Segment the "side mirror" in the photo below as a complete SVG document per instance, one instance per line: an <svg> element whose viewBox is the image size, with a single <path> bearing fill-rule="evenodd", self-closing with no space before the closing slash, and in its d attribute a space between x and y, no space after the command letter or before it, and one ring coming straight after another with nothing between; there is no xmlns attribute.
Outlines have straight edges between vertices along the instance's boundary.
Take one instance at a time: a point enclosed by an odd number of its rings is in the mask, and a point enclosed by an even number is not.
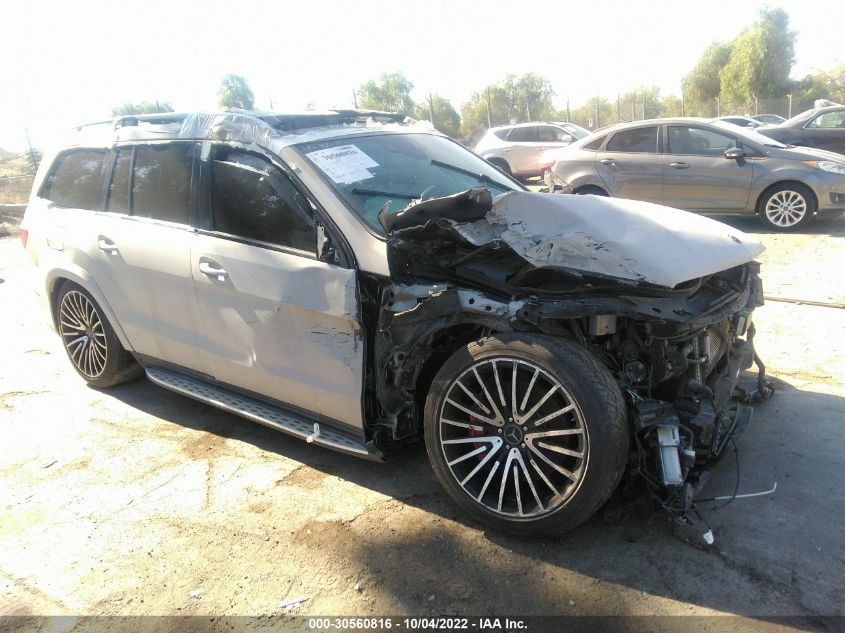
<svg viewBox="0 0 845 633"><path fill-rule="evenodd" d="M735 160L740 163L744 161L745 157L745 152L741 148L733 147L726 150L724 154L725 158L728 159Z"/></svg>

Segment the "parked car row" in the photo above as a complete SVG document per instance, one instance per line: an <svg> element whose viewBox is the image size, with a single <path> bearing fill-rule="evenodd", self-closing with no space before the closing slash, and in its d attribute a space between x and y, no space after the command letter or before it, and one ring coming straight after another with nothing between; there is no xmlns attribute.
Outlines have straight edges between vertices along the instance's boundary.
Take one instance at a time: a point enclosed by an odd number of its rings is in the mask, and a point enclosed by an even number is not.
<svg viewBox="0 0 845 633"><path fill-rule="evenodd" d="M657 203L689 211L712 214L735 213L755 213L771 230L794 230L809 224L818 213L845 212L845 155L810 147L799 147L779 141L803 137L817 144L838 147L837 138L845 133L845 107L812 110L777 127L743 128L723 120L684 118L649 120L617 125L579 140L553 153L553 164L544 177L549 190L627 198Z"/></svg>

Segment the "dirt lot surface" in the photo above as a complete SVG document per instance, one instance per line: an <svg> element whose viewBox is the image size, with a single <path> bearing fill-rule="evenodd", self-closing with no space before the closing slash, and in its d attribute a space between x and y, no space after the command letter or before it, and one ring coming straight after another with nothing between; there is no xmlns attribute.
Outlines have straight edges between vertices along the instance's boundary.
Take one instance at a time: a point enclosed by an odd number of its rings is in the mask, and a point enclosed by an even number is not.
<svg viewBox="0 0 845 633"><path fill-rule="evenodd" d="M643 504L612 520L602 514L560 539L528 540L499 535L465 519L440 492L421 445L408 448L390 464L376 464L326 451L156 387L145 378L104 392L86 387L72 370L56 337L45 325L32 293L19 240L0 238L0 326L3 353L0 359L0 509L0 615L69 614L255 615L288 613L279 603L304 596L295 614L592 614L796 616L845 615L845 466L845 344L845 217L822 220L798 236L765 234L753 218L729 220L736 227L759 235L769 249L761 256L767 296L829 305L770 301L755 313L758 349L779 389L774 399L760 406L739 447L739 494L778 488L774 494L745 499L703 513L716 535L716 547L706 552L683 542L670 524ZM704 495L731 495L737 477L733 454L720 464Z"/></svg>

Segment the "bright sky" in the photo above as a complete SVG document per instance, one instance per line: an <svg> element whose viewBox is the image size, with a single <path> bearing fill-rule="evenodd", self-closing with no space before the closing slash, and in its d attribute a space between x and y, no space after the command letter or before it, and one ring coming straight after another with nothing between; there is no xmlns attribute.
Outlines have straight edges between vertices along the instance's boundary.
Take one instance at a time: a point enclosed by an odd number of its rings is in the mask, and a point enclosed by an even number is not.
<svg viewBox="0 0 845 633"><path fill-rule="evenodd" d="M577 3L447 0L325 2L319 0L251 2L243 1L193 3L180 0L123 3L56 0L10 0L2 6L0 36L5 53L0 104L0 148L20 150L25 144L23 129L28 127L35 146L43 146L65 127L110 116L111 108L127 101L158 100L171 102L176 110L215 110L220 77L229 72L247 76L255 93L256 107L301 110L310 102L320 107L352 107L352 89L385 71L401 71L414 83L417 100L433 91L450 99L457 108L474 92L510 73L538 72L551 79L559 107L569 98L573 107L598 94L609 98L640 85L658 85L666 93L679 94L681 80L711 41L730 39L753 21L760 8L768 3L756 0L665 1L598 0ZM841 27L845 22L845 3L840 0L781 0L798 32L794 78L845 61Z"/></svg>

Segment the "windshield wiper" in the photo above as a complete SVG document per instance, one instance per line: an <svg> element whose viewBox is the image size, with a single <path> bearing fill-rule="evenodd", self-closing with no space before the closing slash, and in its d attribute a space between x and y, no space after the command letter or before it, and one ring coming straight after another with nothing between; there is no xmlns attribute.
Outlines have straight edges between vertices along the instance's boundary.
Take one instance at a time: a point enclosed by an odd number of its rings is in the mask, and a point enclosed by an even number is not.
<svg viewBox="0 0 845 633"><path fill-rule="evenodd" d="M434 159L431 159L430 164L444 168L459 173L473 177L480 181L491 185L503 191L511 191L513 190L496 181L487 175L474 172L470 170Z"/></svg>
<svg viewBox="0 0 845 633"><path fill-rule="evenodd" d="M400 198L412 200L420 198L419 194L412 195L400 193L383 191L371 189L353 188L351 191L352 194L374 196L381 196L393 198Z"/></svg>

